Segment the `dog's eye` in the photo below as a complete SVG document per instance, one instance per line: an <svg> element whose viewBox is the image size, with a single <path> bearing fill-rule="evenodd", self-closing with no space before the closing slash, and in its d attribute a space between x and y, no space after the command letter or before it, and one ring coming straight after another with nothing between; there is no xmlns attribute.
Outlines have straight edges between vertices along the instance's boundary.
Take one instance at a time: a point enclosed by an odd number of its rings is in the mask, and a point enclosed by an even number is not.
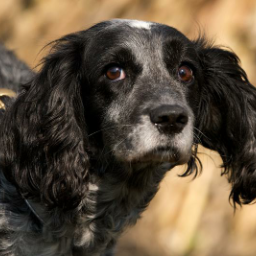
<svg viewBox="0 0 256 256"><path fill-rule="evenodd" d="M125 71L120 67L116 66L111 66L113 67L108 68L105 74L108 79L113 81L117 81L122 80L126 77Z"/></svg>
<svg viewBox="0 0 256 256"><path fill-rule="evenodd" d="M181 81L187 83L189 83L193 81L194 79L194 77L192 69L186 65L183 65L179 67L178 72L178 76L180 80Z"/></svg>

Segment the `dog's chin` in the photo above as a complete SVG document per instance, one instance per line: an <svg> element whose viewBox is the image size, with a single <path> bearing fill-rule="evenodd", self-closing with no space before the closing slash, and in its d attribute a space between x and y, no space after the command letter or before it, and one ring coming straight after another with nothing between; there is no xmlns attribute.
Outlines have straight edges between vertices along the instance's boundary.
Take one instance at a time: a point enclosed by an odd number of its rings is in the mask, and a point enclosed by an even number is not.
<svg viewBox="0 0 256 256"><path fill-rule="evenodd" d="M124 155L118 155L119 160L135 164L138 163L153 164L157 164L168 163L172 165L173 166L185 164L188 162L191 156L191 149L187 152L182 152L182 151L172 147L168 146L160 146L162 147L157 147L149 151L137 153L136 154L128 153Z"/></svg>

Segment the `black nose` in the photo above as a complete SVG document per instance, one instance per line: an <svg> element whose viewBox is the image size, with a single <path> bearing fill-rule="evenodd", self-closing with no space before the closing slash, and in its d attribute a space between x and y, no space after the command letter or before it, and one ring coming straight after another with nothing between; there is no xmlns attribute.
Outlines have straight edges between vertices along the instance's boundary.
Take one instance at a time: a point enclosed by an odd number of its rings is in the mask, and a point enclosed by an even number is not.
<svg viewBox="0 0 256 256"><path fill-rule="evenodd" d="M166 133L178 133L182 131L182 130L186 125L188 121L188 114L186 110L182 107L177 105L162 105L150 111L150 118L152 123L156 125L159 130L160 131Z"/></svg>

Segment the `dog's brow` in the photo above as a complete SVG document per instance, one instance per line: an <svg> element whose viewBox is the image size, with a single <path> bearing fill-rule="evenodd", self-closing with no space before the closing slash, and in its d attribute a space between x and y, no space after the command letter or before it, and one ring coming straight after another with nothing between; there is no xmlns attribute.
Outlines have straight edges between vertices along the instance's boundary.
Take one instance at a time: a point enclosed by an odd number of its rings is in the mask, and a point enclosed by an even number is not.
<svg viewBox="0 0 256 256"><path fill-rule="evenodd" d="M131 49L126 45L127 46L121 46L113 48L112 51L108 51L103 54L105 55L102 55L105 60L107 60L107 62L111 62L116 61L125 62L129 61L134 60L134 56L135 57Z"/></svg>

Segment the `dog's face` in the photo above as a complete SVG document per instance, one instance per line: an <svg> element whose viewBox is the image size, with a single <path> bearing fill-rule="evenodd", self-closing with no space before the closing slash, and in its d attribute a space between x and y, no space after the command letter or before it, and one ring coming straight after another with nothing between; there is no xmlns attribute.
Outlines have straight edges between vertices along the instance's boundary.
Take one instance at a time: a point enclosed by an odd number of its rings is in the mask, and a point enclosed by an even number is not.
<svg viewBox="0 0 256 256"><path fill-rule="evenodd" d="M106 152L110 152L119 160L127 162L169 162L174 165L186 163L190 159L193 140L193 131L194 121L193 106L198 85L199 68L196 52L191 42L183 35L176 30L167 26L158 24L134 21L123 21L115 20L92 27L92 40L87 47L85 56L89 85L91 90L89 94L90 108L95 110L93 122L97 119L99 126L89 131L89 135L101 129Z"/></svg>

